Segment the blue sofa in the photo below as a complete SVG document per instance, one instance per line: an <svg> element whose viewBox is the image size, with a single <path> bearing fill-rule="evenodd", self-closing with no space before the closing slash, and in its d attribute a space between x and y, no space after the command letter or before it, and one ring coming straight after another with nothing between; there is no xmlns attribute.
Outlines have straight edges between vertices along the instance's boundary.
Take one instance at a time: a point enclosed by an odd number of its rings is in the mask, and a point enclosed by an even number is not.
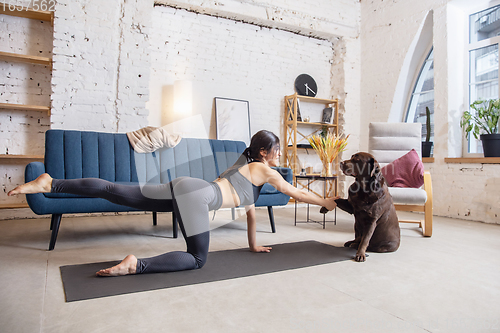
<svg viewBox="0 0 500 333"><path fill-rule="evenodd" d="M175 148L164 148L148 154L135 153L128 140L126 134L65 130L47 130L45 137L45 163L37 162L28 163L25 170L25 181L29 182L46 172L56 179L99 178L114 182L127 184L140 183L165 183L179 176L188 176L213 181L224 171L235 162L246 147L242 141L183 138ZM33 212L40 215L51 214L51 226L52 234L48 250L54 249L61 220L62 214L77 213L118 212L136 211L136 209L111 203L103 199L78 196L79 195L45 193L45 194L27 194L27 201ZM255 206L260 207L267 206L272 230L275 233L274 219L272 206L286 205L290 197L278 191L269 184L265 184ZM290 184L293 178L291 168L276 168ZM177 237L177 226L175 214L173 214L173 238ZM157 225L157 213L153 211L153 224Z"/></svg>

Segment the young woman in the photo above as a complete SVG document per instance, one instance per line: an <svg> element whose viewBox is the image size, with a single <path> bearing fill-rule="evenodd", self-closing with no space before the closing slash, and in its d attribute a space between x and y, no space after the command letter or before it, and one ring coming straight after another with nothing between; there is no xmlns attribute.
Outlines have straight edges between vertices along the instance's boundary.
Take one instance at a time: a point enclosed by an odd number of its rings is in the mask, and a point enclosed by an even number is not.
<svg viewBox="0 0 500 333"><path fill-rule="evenodd" d="M206 262L209 248L209 211L221 208L230 208L244 205L246 209L249 251L258 252L270 252L271 248L258 246L256 242L256 220L254 204L258 198L262 185L268 182L279 191L300 201L325 207L330 211L336 207L335 198L324 199L306 191L298 189L284 180L278 172L270 167L279 165L280 149L279 138L270 131L262 130L253 136L249 147L245 150L236 163L222 174L214 181L209 183L201 179L186 177L180 177L167 184L157 185L119 185L101 179L91 178L60 180L51 178L49 174L43 174L33 181L17 187L8 193L9 196L20 194L39 193L69 193L102 198L115 203L143 210L158 211L172 211L172 206L178 218L179 225L187 245L187 252L176 251L149 258L138 259L133 255L128 255L120 264L97 272L97 276L117 276L131 274L166 272L201 268Z"/></svg>

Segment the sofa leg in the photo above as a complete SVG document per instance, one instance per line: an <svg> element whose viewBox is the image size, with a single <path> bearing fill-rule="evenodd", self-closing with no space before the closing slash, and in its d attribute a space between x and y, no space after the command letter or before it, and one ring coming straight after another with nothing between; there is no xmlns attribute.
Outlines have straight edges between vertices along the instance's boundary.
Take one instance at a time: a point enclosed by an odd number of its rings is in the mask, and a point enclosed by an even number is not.
<svg viewBox="0 0 500 333"><path fill-rule="evenodd" d="M272 231L272 233L276 233L275 224L274 220L273 207L271 206L267 206L269 216L270 220L271 227Z"/></svg>
<svg viewBox="0 0 500 333"><path fill-rule="evenodd" d="M172 212L172 216L173 232L173 238L177 238L178 236L178 225L176 216L175 212Z"/></svg>
<svg viewBox="0 0 500 333"><path fill-rule="evenodd" d="M49 251L51 251L54 249L57 237L61 219L62 218L62 214L52 214L51 221L51 229L52 231L51 238L49 246Z"/></svg>
<svg viewBox="0 0 500 333"><path fill-rule="evenodd" d="M152 212L153 222L153 226L156 226L157 224L157 212Z"/></svg>

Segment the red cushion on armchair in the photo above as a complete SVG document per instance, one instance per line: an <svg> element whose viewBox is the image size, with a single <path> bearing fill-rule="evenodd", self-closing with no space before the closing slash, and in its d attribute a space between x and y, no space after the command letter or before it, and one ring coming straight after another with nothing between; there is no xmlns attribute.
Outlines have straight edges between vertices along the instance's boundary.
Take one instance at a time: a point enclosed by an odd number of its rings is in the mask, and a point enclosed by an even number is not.
<svg viewBox="0 0 500 333"><path fill-rule="evenodd" d="M381 169L382 174L386 180L389 187L403 187L420 188L424 183L423 175L424 173L424 166L417 152L413 148L412 150Z"/></svg>

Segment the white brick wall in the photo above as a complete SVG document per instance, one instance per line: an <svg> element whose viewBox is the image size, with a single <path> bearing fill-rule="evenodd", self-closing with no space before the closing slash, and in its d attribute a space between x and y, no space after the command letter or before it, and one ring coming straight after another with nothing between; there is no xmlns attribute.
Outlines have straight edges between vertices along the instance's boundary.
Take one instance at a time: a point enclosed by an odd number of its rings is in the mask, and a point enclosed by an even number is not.
<svg viewBox="0 0 500 333"><path fill-rule="evenodd" d="M338 41L334 44L335 56L334 63L332 67L332 95L338 97L340 106L339 133L349 134L348 145L345 152L341 155L339 160L346 159L359 150L360 140L360 120L361 116L359 83L361 75L360 69L361 45L359 38L354 39L345 38ZM346 177L341 174L339 186L339 195L343 196L347 195L347 188L353 180L352 177Z"/></svg>
<svg viewBox="0 0 500 333"><path fill-rule="evenodd" d="M341 99L341 110L344 103L359 106L359 88L354 78L359 74L359 68L351 67L357 60L350 62L349 66L344 66L345 59L359 57L359 43L356 38L359 25L359 2L355 0L326 1L316 6L289 1L253 3L237 0L229 0L209 4L194 0L168 1L176 7L199 11L211 15L229 17L234 20L194 14L180 9L153 7L153 1L95 0L59 0L56 7L53 36L40 42L53 54L53 71L42 75L37 70L35 81L43 81L43 87L25 88L30 82L9 80L5 87L0 85L1 93L17 96L20 103L24 103L23 98L52 105L52 117L20 119L2 117L1 131L11 129L25 139L6 141L9 146L19 148L19 153L43 153L43 133L47 127L56 128L123 132L147 125L162 125L167 119L160 113L165 107L165 87L172 86L176 80L190 80L193 84L193 115L200 115L210 137L215 137L213 98L217 96L250 100L252 133L262 128L271 129L283 138L282 120L284 95L294 93L293 81L300 73L310 73L316 80L320 88L318 97ZM2 181L4 189L22 182L22 166L12 166ZM11 46L27 52L33 38L28 26L18 25L19 34L29 39L29 43L20 43L18 37L12 38ZM336 53L334 44L338 41L334 36L347 36L351 39L345 51ZM37 131L23 131L24 123L39 127ZM330 40L321 40L303 36L309 34ZM47 38L45 33L37 27L36 32ZM165 16L163 21L155 20L160 14ZM15 84L24 86L16 91ZM0 201L10 200L3 196ZM223 7L229 11L219 11Z"/></svg>
<svg viewBox="0 0 500 333"><path fill-rule="evenodd" d="M103 2L95 1L57 1L54 29L54 57L52 107L52 128L96 130L114 132L118 131L122 132L147 125L145 104L148 99L149 69L149 48L148 37L150 20L149 15L153 7L152 1L126 1L116 0Z"/></svg>
<svg viewBox="0 0 500 333"><path fill-rule="evenodd" d="M308 73L314 77L319 87L318 97L330 98L331 63L333 58L332 43L287 32L257 26L166 7L155 7L153 15L153 27L151 37L152 52L151 79L150 123L161 125L165 125L176 119L161 119L169 101L162 101L164 88L173 85L176 80L190 80L193 85L193 115L200 114L204 122L206 132L214 139L216 130L213 107L213 97L225 97L249 101L252 134L261 129L269 129L284 138L283 128L284 96L294 93L294 79L301 73Z"/></svg>
<svg viewBox="0 0 500 333"><path fill-rule="evenodd" d="M38 65L0 61L0 102L5 103L50 106L51 72L49 67ZM47 113L42 112L7 110L0 110L0 154L29 155L43 155L44 149L44 133L50 126L50 118ZM52 57L52 28L49 22L45 22L4 15L0 15L0 51L13 53L47 57ZM2 192L0 203L16 203L24 200L24 198L10 198L6 196L6 192L15 186L24 183L24 169L26 161L12 161L2 160L0 166Z"/></svg>
<svg viewBox="0 0 500 333"><path fill-rule="evenodd" d="M359 22L359 0L340 0L324 1L313 3L309 1L274 1L270 0L262 1L230 0L211 1L197 0L156 0L155 3L162 3L173 7L186 9L196 12L265 26L295 32L300 32L305 35L325 38L329 39L335 36L341 36L353 38L358 36Z"/></svg>
<svg viewBox="0 0 500 333"><path fill-rule="evenodd" d="M398 76L408 49L422 21L429 10L433 10L433 16L435 95L435 136L434 151L435 163L424 165L432 173L434 214L439 215L500 224L500 207L498 203L500 196L498 188L500 165L462 164L447 164L443 161L453 149L448 146L456 144L453 138L448 137L448 133L457 131L450 128L448 113L457 113L449 103L457 104L457 101L448 101L450 90L455 89L454 84L449 78L453 73L448 73L448 60L455 53L447 48L457 42L447 39L448 0L403 1L393 2L375 0L361 3L361 17L362 21L360 38L362 42L361 65L361 128L368 128L368 123L374 121L387 121L391 107ZM367 149L368 141L368 131L361 131L361 149ZM460 68L451 68L455 71Z"/></svg>
<svg viewBox="0 0 500 333"><path fill-rule="evenodd" d="M495 223L499 223L498 201L499 165L444 164L443 159L450 150L448 134L448 77L447 0L391 1L378 0L359 2L355 0L322 1L313 5L309 2L284 0L252 2L241 0L224 0L213 2L198 0L168 0L171 5L212 15L232 18L236 21L196 14L164 7L153 8L153 1L95 0L58 0L56 8L56 17L53 33L49 23L0 15L0 29L6 33L0 35L0 51L51 56L53 43L54 72L39 66L0 62L0 98L2 102L52 105L52 119L40 112L2 111L0 121L0 153L23 154L43 154L43 133L48 127L122 132L150 124L159 125L172 121L161 112L170 107L163 98L176 80L190 80L193 84L193 114L201 115L209 136L215 136L212 100L216 96L250 100L252 132L265 127L282 135L283 95L293 93L293 81L298 74L308 72L316 79L320 88L319 97L338 97L345 113L341 118L342 127L351 137L347 155L367 147L367 126L370 121L385 121L388 117L400 69L409 46L427 10L434 10L436 117L435 163L426 165L433 175L435 214ZM2 163L1 168L3 190L23 182L24 165ZM242 21L329 38L323 41L237 21ZM13 200L3 196L0 201ZM336 41L335 35L345 37Z"/></svg>

